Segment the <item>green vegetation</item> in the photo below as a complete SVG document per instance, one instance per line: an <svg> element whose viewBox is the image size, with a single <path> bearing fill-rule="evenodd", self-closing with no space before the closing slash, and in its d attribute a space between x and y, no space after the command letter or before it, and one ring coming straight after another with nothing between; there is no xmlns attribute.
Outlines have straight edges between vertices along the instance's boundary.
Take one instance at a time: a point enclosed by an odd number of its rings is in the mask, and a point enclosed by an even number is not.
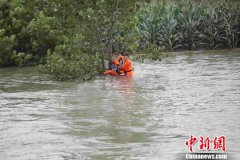
<svg viewBox="0 0 240 160"><path fill-rule="evenodd" d="M6 0L2 0L0 3L0 49L1 47L0 56L0 66L7 66L16 65L21 66L27 64L36 64L40 62L41 58L46 57L47 49L53 49L57 43L57 39L58 35L53 29L55 24L54 18L46 16L43 11L36 12L33 10L38 10L37 8L35 9L31 7L36 5L31 1L21 1L21 3L17 1L10 2Z"/></svg>
<svg viewBox="0 0 240 160"><path fill-rule="evenodd" d="M196 1L186 0L188 1L167 2L153 3L142 8L139 14L139 20L138 27L140 31L141 45L144 48L155 45L161 50L167 51L186 50L212 49L235 48L240 46L239 40L240 38L240 3L238 2L228 0L210 1L206 0Z"/></svg>
<svg viewBox="0 0 240 160"><path fill-rule="evenodd" d="M105 68L106 62L111 60L114 53L121 51L130 52L141 51L148 58L155 60L161 60L164 56L163 51L195 50L206 49L214 49L233 48L240 47L240 3L232 0L226 0L210 1L206 0L196 1L191 0L187 1L155 1L145 0L140 1L134 0L129 1L123 0L50 0L46 1L38 0L0 0L0 67L13 66L38 65L41 64L41 71L49 74L58 80L65 80L76 79L87 80L101 73Z"/></svg>

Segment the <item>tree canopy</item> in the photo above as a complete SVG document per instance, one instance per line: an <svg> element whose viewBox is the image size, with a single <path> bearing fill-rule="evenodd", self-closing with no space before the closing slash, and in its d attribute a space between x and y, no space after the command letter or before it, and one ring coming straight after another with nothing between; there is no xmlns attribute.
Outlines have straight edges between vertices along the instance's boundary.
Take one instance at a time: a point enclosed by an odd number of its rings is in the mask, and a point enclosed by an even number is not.
<svg viewBox="0 0 240 160"><path fill-rule="evenodd" d="M85 80L89 79L100 73L105 69L105 65L107 61L111 61L113 55L121 51L132 53L138 50L151 54L166 51L210 49L234 48L240 46L240 23L239 2L230 0L208 1L209 0L194 1L190 0L186 1L182 0L178 1L130 0L53 0L0 0L0 67L9 66L14 66L35 65L42 64L41 70L45 73L49 73L55 78L59 80L66 80L78 78ZM158 58L159 54L152 56Z"/></svg>

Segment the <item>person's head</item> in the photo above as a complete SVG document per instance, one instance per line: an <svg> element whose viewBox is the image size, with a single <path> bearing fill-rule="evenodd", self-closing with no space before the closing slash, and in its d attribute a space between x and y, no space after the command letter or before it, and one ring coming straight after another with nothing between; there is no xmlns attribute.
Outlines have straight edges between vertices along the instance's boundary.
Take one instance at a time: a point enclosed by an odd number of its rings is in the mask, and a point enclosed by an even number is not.
<svg viewBox="0 0 240 160"><path fill-rule="evenodd" d="M124 53L123 52L119 52L119 55L124 56Z"/></svg>
<svg viewBox="0 0 240 160"><path fill-rule="evenodd" d="M129 60L129 54L125 54L124 57L125 61Z"/></svg>

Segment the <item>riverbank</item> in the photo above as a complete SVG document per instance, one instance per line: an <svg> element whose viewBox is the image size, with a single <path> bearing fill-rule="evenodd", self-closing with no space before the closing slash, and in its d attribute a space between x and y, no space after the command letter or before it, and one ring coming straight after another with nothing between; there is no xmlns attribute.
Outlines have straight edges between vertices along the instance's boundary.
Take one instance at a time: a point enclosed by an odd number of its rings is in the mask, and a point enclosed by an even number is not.
<svg viewBox="0 0 240 160"><path fill-rule="evenodd" d="M203 54L223 54L231 52L240 53L240 48L233 48L235 49L230 49L212 50L208 50L190 51L176 51L172 52L156 51L156 50L151 52L149 51L145 53L140 53L140 52L132 54L132 59L136 61L143 62L144 62L144 59L147 59L160 61L167 57L173 56L186 55Z"/></svg>
<svg viewBox="0 0 240 160"><path fill-rule="evenodd" d="M240 52L240 48L236 48L232 49L228 49L212 50L208 50L192 51L181 51L177 52L179 51L173 52L166 52L166 54L171 55L177 56L178 55L182 55L197 54L214 54L218 53L218 54L230 52Z"/></svg>

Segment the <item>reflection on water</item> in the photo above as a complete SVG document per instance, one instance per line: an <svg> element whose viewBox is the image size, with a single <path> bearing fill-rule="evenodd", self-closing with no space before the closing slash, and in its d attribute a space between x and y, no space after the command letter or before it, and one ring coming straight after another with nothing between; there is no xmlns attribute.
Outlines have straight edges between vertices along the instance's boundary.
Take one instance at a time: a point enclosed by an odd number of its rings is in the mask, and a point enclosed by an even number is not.
<svg viewBox="0 0 240 160"><path fill-rule="evenodd" d="M91 81L82 83L74 82L53 82L47 77L39 74L34 68L12 68L0 69L0 159L98 159L138 159L142 158L157 159L174 159L176 154L189 151L185 144L190 134L197 136L207 136L211 137L223 135L227 136L227 152L239 153L240 145L239 133L240 127L240 53L228 53L226 54L209 54L183 55L165 59L161 62L147 62L143 64L135 62L135 73L133 78L119 77L99 77Z"/></svg>

